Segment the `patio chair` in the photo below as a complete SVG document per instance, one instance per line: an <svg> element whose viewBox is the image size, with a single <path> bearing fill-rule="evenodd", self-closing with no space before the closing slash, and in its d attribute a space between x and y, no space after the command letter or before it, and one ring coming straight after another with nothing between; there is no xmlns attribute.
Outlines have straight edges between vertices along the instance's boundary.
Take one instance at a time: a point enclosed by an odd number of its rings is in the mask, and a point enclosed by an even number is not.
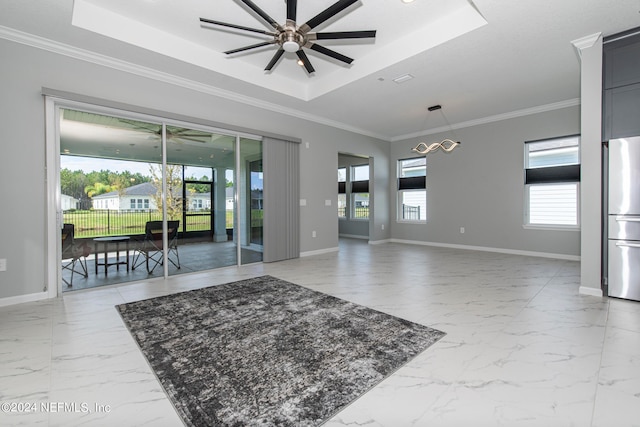
<svg viewBox="0 0 640 427"><path fill-rule="evenodd" d="M148 274L152 274L157 265L163 265L163 221L148 221L145 226L145 236L143 241L136 247L132 265L132 270L138 267L144 262L146 266ZM178 251L178 240L179 220L167 221L168 259L176 268L180 269L180 263Z"/></svg>
<svg viewBox="0 0 640 427"><path fill-rule="evenodd" d="M80 244L76 243L74 237L74 224L63 224L61 240L62 248L62 268L63 274L65 270L72 272L69 280L62 277L63 282L70 288L73 284L74 274L79 274L87 278L88 276L86 257L91 254L91 248L85 241Z"/></svg>

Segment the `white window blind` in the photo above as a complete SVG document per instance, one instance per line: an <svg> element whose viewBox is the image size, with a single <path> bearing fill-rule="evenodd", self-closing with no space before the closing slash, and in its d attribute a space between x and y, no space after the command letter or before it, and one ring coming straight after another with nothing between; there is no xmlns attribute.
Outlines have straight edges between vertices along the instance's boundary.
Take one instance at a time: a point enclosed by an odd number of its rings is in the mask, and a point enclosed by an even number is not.
<svg viewBox="0 0 640 427"><path fill-rule="evenodd" d="M529 224L542 225L548 224L557 225L576 225L578 220L577 213L577 192L578 186L575 182L565 184L542 184L529 186Z"/></svg>
<svg viewBox="0 0 640 427"><path fill-rule="evenodd" d="M526 223L532 225L575 226L579 223L578 204L580 169L579 136L569 136L538 141L525 142L525 183L527 206Z"/></svg>
<svg viewBox="0 0 640 427"><path fill-rule="evenodd" d="M427 211L426 206L427 202L426 197L426 157L418 157L409 159L402 159L398 161L398 205L397 218L401 221L426 221L427 215Z"/></svg>

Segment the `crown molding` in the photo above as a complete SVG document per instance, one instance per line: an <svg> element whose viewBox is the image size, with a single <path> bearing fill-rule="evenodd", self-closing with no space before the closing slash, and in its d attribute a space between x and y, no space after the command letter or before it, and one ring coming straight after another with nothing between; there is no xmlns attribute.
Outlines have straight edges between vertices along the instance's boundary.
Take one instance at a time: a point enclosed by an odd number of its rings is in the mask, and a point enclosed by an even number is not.
<svg viewBox="0 0 640 427"><path fill-rule="evenodd" d="M580 105L580 98L575 98L569 100L523 109L501 114L486 117L463 122L422 131L398 136L390 138L390 142L394 142L413 138L425 136L448 131L452 129L459 129L516 118L566 108Z"/></svg>
<svg viewBox="0 0 640 427"><path fill-rule="evenodd" d="M602 37L602 33L599 32L594 34L590 35L571 41L571 43L580 53L583 49L587 49L594 46L597 41Z"/></svg>
<svg viewBox="0 0 640 427"><path fill-rule="evenodd" d="M254 107L354 133L388 142L392 142L439 133L453 129L459 129L544 112L580 105L580 99L577 98L468 121L423 131L391 137L318 116L306 113L276 104L222 89L217 87L125 61L101 54L0 25L0 38L50 52L147 78L248 105ZM579 50L593 45L602 34L599 33L574 41L574 46L580 45Z"/></svg>
<svg viewBox="0 0 640 427"><path fill-rule="evenodd" d="M387 136L378 134L343 123L306 113L277 104L229 91L210 85L178 76L155 69L143 66L80 48L32 34L24 32L0 25L0 38L50 52L121 71L188 89L262 109L293 117L382 140L389 141Z"/></svg>

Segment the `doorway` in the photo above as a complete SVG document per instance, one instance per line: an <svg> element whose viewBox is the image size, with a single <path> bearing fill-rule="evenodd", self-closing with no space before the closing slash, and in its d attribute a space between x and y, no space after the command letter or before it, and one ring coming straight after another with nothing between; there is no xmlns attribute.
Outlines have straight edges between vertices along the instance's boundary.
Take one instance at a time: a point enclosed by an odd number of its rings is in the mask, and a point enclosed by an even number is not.
<svg viewBox="0 0 640 427"><path fill-rule="evenodd" d="M339 237L345 237L361 239L369 239L371 210L370 183L370 161L368 157L339 153L338 158L338 221Z"/></svg>

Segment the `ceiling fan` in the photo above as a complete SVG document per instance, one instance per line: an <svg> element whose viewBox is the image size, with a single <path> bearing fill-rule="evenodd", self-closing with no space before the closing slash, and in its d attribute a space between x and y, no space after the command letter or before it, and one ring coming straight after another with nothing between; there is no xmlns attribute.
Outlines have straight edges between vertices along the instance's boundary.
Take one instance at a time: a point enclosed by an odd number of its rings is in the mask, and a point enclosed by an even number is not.
<svg viewBox="0 0 640 427"><path fill-rule="evenodd" d="M282 25L277 22L250 0L239 0L242 2L273 27L274 31L269 31L238 25L208 19L200 18L201 22L209 24L227 27L272 36L271 40L223 52L229 55L270 45L277 45L278 49L271 60L266 66L265 71L270 71L276 64L285 52L295 52L307 72L312 74L315 70L302 48L307 48L348 64L352 63L353 59L316 43L317 40L375 38L376 30L360 31L320 32L310 32L314 28L335 16L359 0L339 0L300 26L296 23L297 0L286 0L287 14L286 24Z"/></svg>
<svg viewBox="0 0 640 427"><path fill-rule="evenodd" d="M182 144L186 141L198 142L201 143L208 142L211 138L211 134L207 132L196 130L182 128L174 126L166 126L166 140L178 144ZM119 122L126 125L125 128L149 134L149 138L158 141L162 141L162 125L161 125L120 118Z"/></svg>

